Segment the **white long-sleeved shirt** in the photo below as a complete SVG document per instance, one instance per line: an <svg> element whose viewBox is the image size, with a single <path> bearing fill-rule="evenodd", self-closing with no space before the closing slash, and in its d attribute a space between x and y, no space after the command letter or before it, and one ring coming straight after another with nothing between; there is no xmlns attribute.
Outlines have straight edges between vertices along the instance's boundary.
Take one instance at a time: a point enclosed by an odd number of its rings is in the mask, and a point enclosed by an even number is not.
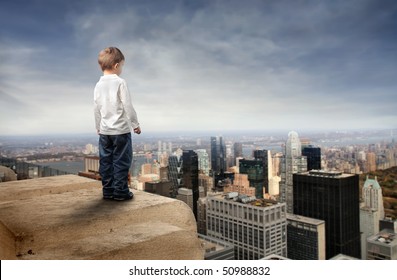
<svg viewBox="0 0 397 280"><path fill-rule="evenodd" d="M132 104L131 97L126 82L116 74L106 75L102 76L96 85L94 91L94 111L96 128L100 134L109 135L117 135L131 132L131 126L133 130L139 126L136 112Z"/></svg>

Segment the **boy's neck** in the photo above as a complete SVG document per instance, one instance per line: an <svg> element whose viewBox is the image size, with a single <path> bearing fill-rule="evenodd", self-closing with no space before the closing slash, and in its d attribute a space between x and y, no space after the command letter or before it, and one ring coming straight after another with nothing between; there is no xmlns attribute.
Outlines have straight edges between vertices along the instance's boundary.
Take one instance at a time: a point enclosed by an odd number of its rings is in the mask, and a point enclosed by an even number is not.
<svg viewBox="0 0 397 280"><path fill-rule="evenodd" d="M110 70L104 70L103 73L103 75L111 75L116 74L116 75L118 74L114 72L116 71Z"/></svg>

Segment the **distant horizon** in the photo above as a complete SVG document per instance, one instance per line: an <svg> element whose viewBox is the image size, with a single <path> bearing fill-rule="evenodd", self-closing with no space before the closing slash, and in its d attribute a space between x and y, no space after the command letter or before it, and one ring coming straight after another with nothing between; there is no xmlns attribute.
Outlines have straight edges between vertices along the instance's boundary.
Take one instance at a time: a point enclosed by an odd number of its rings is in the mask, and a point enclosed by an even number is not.
<svg viewBox="0 0 397 280"><path fill-rule="evenodd" d="M141 135L134 135L135 138L166 137L201 136L243 136L287 136L289 132L293 131L297 132L300 137L304 134L323 134L332 133L336 134L363 133L372 133L381 132L385 134L390 133L397 136L397 128L381 129L375 128L373 129L316 129L307 130L309 129L293 129L289 130L285 129L272 129L266 130L262 129L252 130L212 130L182 131L184 130L176 131L143 131ZM0 135L0 138L19 138L28 137L32 138L51 137L61 137L72 138L77 136L82 137L98 137L97 133L93 132L92 133L86 132L72 132L70 133L55 133L33 134L6 134Z"/></svg>

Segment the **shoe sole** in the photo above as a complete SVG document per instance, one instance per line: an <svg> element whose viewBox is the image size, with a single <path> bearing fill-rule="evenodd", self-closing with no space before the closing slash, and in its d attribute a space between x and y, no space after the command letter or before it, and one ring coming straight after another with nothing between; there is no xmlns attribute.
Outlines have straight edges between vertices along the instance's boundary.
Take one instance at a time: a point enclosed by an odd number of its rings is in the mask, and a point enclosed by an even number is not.
<svg viewBox="0 0 397 280"><path fill-rule="evenodd" d="M113 197L113 200L121 201L128 200L132 200L134 196L133 195L129 197Z"/></svg>

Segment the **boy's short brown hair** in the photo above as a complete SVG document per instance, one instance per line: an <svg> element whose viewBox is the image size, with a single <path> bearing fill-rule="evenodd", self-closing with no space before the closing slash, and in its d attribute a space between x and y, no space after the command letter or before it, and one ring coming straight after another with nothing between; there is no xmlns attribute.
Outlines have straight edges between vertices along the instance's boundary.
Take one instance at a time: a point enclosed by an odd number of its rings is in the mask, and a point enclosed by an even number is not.
<svg viewBox="0 0 397 280"><path fill-rule="evenodd" d="M118 48L114 47L108 47L101 51L98 56L98 62L102 70L103 71L112 69L115 64L125 60L124 56L122 53Z"/></svg>

